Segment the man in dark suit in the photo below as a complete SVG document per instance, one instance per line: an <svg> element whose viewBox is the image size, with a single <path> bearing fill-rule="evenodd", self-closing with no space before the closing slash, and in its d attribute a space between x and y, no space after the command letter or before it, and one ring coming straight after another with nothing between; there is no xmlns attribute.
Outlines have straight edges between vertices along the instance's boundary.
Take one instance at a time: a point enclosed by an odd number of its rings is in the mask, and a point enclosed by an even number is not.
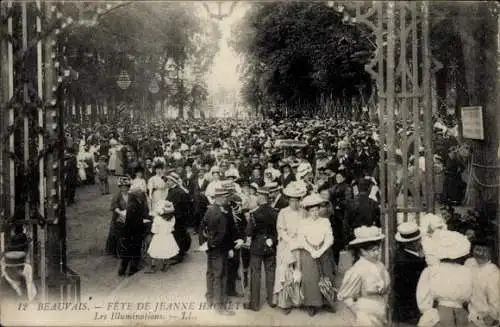
<svg viewBox="0 0 500 327"><path fill-rule="evenodd" d="M234 311L227 310L223 305L226 301L227 297L226 289L227 285L227 281L228 259L234 257L234 251L235 233L230 227L232 222L228 213L224 207L228 205L228 197L230 190L219 185L215 189L213 195L213 204L209 205L201 224L200 243L207 242L207 272L206 276L207 280L207 291L206 295L207 301L210 305L215 305L218 313L224 315L235 315Z"/></svg>
<svg viewBox="0 0 500 327"><path fill-rule="evenodd" d="M264 263L265 276L266 294L267 303L272 307L276 307L273 303L273 297L276 261L277 230L276 228L278 211L270 205L270 187L264 187L257 190L261 205L251 212L246 234L250 244L250 296L249 303L244 304L244 308L256 311L260 310L261 274L261 267Z"/></svg>
<svg viewBox="0 0 500 327"><path fill-rule="evenodd" d="M378 202L370 198L369 194L371 186L371 181L363 178L359 180L358 185L359 194L358 195L353 202L353 206L349 212L349 216L348 220L350 237L354 237L353 229L363 226L374 226L381 227L380 214L380 210Z"/></svg>
<svg viewBox="0 0 500 327"><path fill-rule="evenodd" d="M191 244L191 239L187 229L188 224L191 211L191 203L188 190L182 185L182 181L178 174L173 172L166 176L166 182L168 190L168 194L166 200L172 202L175 209L174 214L175 218L175 222L173 235L180 249L178 255L171 259L171 264L179 263L183 261L185 254L189 249Z"/></svg>
<svg viewBox="0 0 500 327"><path fill-rule="evenodd" d="M398 231L394 239L400 244L395 256L394 269L394 284L393 288L394 296L394 302L393 313L394 321L401 324L416 325L421 315L417 305L416 296L416 290L420 275L426 266L425 258L422 251L420 230L416 224L412 222L406 222L398 225Z"/></svg>

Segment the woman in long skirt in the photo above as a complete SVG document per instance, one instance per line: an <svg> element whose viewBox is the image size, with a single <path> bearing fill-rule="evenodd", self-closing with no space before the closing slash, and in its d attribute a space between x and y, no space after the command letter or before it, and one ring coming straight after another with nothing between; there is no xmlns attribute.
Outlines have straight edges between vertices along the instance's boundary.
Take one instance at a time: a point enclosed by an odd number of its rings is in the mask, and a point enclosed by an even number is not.
<svg viewBox="0 0 500 327"><path fill-rule="evenodd" d="M330 222L327 218L323 218L319 216L319 211L322 206L328 206L329 202L321 197L318 193L308 196L302 201L302 205L307 213L307 217L301 221L299 232L299 257L302 274L301 290L303 295L302 306L306 307L310 316L314 316L323 306L327 306L328 303L321 292L319 284L321 276L334 282L334 262L331 248L334 240Z"/></svg>
<svg viewBox="0 0 500 327"><path fill-rule="evenodd" d="M277 245L276 264L274 288L274 302L278 307L282 309L284 314L289 314L293 308L300 304L299 290L299 285L298 281L294 281L294 271L298 271L298 266L297 257L294 249L296 246L300 222L304 217L305 213L300 206L300 199L305 196L307 192L306 188L301 188L297 182L290 182L283 191L289 200L289 206L281 210L278 215L277 222L278 243Z"/></svg>

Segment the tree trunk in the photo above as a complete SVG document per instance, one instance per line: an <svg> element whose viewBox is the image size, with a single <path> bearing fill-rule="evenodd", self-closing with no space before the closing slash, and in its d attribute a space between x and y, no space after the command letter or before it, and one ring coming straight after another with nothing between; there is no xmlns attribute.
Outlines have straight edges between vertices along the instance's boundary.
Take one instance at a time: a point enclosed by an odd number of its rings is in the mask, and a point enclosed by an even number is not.
<svg viewBox="0 0 500 327"><path fill-rule="evenodd" d="M500 103L498 96L500 89L500 83L498 79L498 20L488 13L488 3L480 4L479 13L484 19L479 22L469 13L462 13L460 18L461 26L468 26L461 32L468 36L462 38L466 68L467 83L470 91L470 105L479 105L483 107L483 118L485 139L480 141L471 141L473 156L473 161L470 184L468 200L466 198L468 204L475 207L498 203L499 198L498 177L499 170L494 168L500 163L497 156L498 142L498 130L499 116L498 107ZM482 40L474 38L479 32L483 35Z"/></svg>

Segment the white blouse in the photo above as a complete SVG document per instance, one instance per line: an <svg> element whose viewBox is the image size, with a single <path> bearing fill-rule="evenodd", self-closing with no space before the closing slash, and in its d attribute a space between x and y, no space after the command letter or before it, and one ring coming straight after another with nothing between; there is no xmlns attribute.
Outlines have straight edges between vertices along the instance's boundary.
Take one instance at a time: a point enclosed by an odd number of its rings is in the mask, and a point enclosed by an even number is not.
<svg viewBox="0 0 500 327"><path fill-rule="evenodd" d="M481 326L481 319L488 315L494 319L500 319L500 270L496 265L490 262L483 265L478 265L477 261L473 258L466 260L465 266L472 268L473 282L472 296L471 298L469 308L469 317L477 326Z"/></svg>
<svg viewBox="0 0 500 327"><path fill-rule="evenodd" d="M314 258L320 257L325 251L333 245L334 240L330 222L327 218L320 218L314 219L308 218L302 220L299 224L299 242L302 243L303 248L309 251Z"/></svg>
<svg viewBox="0 0 500 327"><path fill-rule="evenodd" d="M473 286L471 269L462 265L440 262L439 264L425 268L422 273L418 282L416 294L419 309L423 314L428 310L432 309L435 301L449 307L461 308L463 304L470 301L472 294L472 290Z"/></svg>

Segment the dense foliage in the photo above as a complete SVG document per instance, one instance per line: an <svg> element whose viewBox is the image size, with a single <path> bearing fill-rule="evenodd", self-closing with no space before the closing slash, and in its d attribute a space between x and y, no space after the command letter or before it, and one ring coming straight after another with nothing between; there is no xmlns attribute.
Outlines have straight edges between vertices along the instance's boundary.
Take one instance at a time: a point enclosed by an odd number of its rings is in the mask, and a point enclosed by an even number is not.
<svg viewBox="0 0 500 327"><path fill-rule="evenodd" d="M72 84L71 92L77 105L91 105L106 102L111 109L123 101L136 108L139 113L153 109L155 102L168 103L178 108L180 116L184 116L185 106L189 109L187 113L192 116L195 110L200 110L207 96L206 78L219 47L220 32L215 22L198 14L199 7L194 3L160 2L129 2L106 11L100 15L96 24L73 24L66 32L64 43L69 65L79 76ZM65 16L80 17L88 12L97 11L94 3L77 3L62 4L61 9ZM131 86L124 91L117 87L117 77L123 69L128 73L132 82ZM148 90L153 81L158 85L158 92L154 93Z"/></svg>
<svg viewBox="0 0 500 327"><path fill-rule="evenodd" d="M272 2L253 4L241 22L233 28L232 46L243 58L244 62L241 68L243 85L242 96L249 105L265 114L271 111L279 111L287 107L287 114L303 114L305 110L315 112L329 100L335 99L344 102L351 102L352 98L360 97L360 89L364 90L364 96L371 92L371 80L364 68L374 48L372 36L361 26L344 24L342 20L343 16L322 2Z"/></svg>

